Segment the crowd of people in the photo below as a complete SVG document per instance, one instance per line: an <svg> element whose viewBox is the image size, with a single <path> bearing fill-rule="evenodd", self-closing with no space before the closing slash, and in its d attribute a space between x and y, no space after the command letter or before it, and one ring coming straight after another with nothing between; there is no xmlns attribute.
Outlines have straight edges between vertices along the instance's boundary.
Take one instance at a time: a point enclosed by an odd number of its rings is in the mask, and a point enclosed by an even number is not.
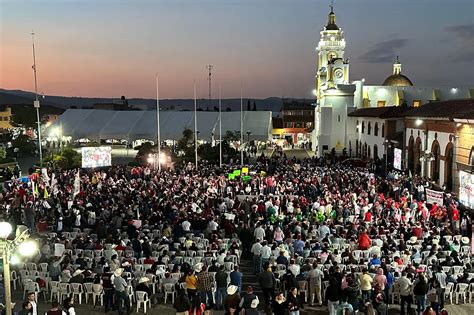
<svg viewBox="0 0 474 315"><path fill-rule="evenodd" d="M40 244L40 252L30 262L46 268L35 274L27 263L17 267L20 277L31 278L42 290L51 291L51 284L69 283L73 289L77 284L101 290L105 312L118 310L118 314L130 314L132 302L143 291L153 306L171 297L177 314L201 314L223 309L226 314L257 315L260 308L277 315L283 314L298 315L306 306L327 305L330 314L354 314L358 311L386 314L390 304L400 304L402 315L415 304L419 314L439 314L443 311L446 293L474 282L470 250L471 220L469 212L460 209L455 199L447 194L443 204L428 204L419 189L426 184L421 178L400 174L386 178L376 176L367 169L346 167L340 164L329 165L316 157L299 161L277 154L270 159L261 157L256 164L248 167L248 175L229 180L226 175L241 167L229 164L222 168L202 162L197 170L189 163L159 172L147 167L114 166L96 170L48 170L26 182L18 180L6 182L0 195L2 215L14 225L26 224ZM259 283L244 288L245 276L239 268L244 260L250 260ZM73 313L76 296L72 295L63 301L63 311L56 302L47 314ZM35 299L39 292L34 292L23 305L22 314L37 314Z"/></svg>

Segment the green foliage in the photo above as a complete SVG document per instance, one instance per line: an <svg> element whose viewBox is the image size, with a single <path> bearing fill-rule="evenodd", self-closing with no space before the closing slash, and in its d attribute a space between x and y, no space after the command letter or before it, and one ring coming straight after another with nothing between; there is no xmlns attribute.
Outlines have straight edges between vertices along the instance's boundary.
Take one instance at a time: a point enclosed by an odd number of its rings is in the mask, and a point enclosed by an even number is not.
<svg viewBox="0 0 474 315"><path fill-rule="evenodd" d="M201 158L201 159L209 161L218 161L219 159L219 145L212 146L211 143L206 143L198 147L198 154ZM228 158L237 156L237 151L231 147L227 141L223 141L222 144L222 154Z"/></svg>
<svg viewBox="0 0 474 315"><path fill-rule="evenodd" d="M51 166L56 167L63 169L68 169L81 167L81 154L69 147L61 148L61 151L52 154L48 156L45 162L50 164Z"/></svg>
<svg viewBox="0 0 474 315"><path fill-rule="evenodd" d="M178 140L177 147L178 151L180 151L184 152L184 156L193 156L194 154L194 135L193 131L187 128L183 131L183 136L182 138Z"/></svg>
<svg viewBox="0 0 474 315"><path fill-rule="evenodd" d="M0 147L0 159L2 159L2 160L6 158L7 152L5 148L4 147Z"/></svg>
<svg viewBox="0 0 474 315"><path fill-rule="evenodd" d="M18 137L13 140L12 141L12 149L18 148L20 154L31 154L35 153L36 149L36 145L34 141L27 135L23 134L19 134Z"/></svg>
<svg viewBox="0 0 474 315"><path fill-rule="evenodd" d="M240 141L240 131L227 131L224 135L223 140L230 142L235 141Z"/></svg>

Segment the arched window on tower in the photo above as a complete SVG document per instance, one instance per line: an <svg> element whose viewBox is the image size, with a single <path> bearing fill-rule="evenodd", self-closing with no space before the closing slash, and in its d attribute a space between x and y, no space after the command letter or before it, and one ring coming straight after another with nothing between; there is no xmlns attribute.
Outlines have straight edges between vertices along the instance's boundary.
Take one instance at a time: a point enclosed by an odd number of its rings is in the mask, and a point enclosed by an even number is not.
<svg viewBox="0 0 474 315"><path fill-rule="evenodd" d="M384 137L385 137L384 123L383 122L382 127L381 136Z"/></svg>
<svg viewBox="0 0 474 315"><path fill-rule="evenodd" d="M356 124L356 133L359 133L359 122L357 119Z"/></svg>
<svg viewBox="0 0 474 315"><path fill-rule="evenodd" d="M368 130L367 134L370 135L371 133L371 123L369 120L368 125Z"/></svg>
<svg viewBox="0 0 474 315"><path fill-rule="evenodd" d="M366 122L362 121L362 128L361 133L363 134L365 131L365 123Z"/></svg>
<svg viewBox="0 0 474 315"><path fill-rule="evenodd" d="M374 136L378 136L378 131L379 127L378 129L378 124L379 123L375 122L374 131Z"/></svg>

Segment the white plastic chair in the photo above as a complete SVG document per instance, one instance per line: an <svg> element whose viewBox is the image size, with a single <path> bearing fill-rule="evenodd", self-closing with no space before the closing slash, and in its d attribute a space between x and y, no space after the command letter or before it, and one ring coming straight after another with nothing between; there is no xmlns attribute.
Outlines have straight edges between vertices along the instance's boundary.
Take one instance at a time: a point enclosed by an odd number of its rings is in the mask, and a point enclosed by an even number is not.
<svg viewBox="0 0 474 315"><path fill-rule="evenodd" d="M469 288L467 293L469 297L469 303L472 303L472 297L474 294L474 283L470 283Z"/></svg>
<svg viewBox="0 0 474 315"><path fill-rule="evenodd" d="M84 283L83 286L85 299L86 305L88 302L88 298L93 295L93 283Z"/></svg>
<svg viewBox="0 0 474 315"><path fill-rule="evenodd" d="M151 309L151 301L147 293L148 292L140 291L136 291L137 312L138 313L141 304L142 305L143 303L144 313L148 312L147 311L147 303Z"/></svg>
<svg viewBox="0 0 474 315"><path fill-rule="evenodd" d="M174 284L170 283L166 283L162 286L164 287L164 291L165 297L164 295L165 301L164 300L165 305L167 303L167 299L168 295L171 295L172 301L173 304L174 302L175 295L176 293Z"/></svg>
<svg viewBox="0 0 474 315"><path fill-rule="evenodd" d="M64 296L69 297L69 296L71 293L71 287L69 283L60 283L59 285L59 289L58 302L61 302L64 298Z"/></svg>
<svg viewBox="0 0 474 315"><path fill-rule="evenodd" d="M458 283L456 289L455 293L456 297L456 304L459 304L459 297L461 296L464 303L466 303L466 298L467 290L469 286L469 284L463 283Z"/></svg>
<svg viewBox="0 0 474 315"><path fill-rule="evenodd" d="M54 295L56 295L59 303L59 293L60 295L59 284L61 284L57 281L51 281L49 282L50 294L50 302L54 301L53 300Z"/></svg>
<svg viewBox="0 0 474 315"><path fill-rule="evenodd" d="M132 306L134 299L135 301L135 296L134 291L132 286L127 286L127 292L130 302L130 307Z"/></svg>
<svg viewBox="0 0 474 315"><path fill-rule="evenodd" d="M100 301L102 307L103 305L103 295L104 297L103 286L100 284L93 284L92 287L93 295L92 293L94 307L96 305L96 301L97 297Z"/></svg>
<svg viewBox="0 0 474 315"><path fill-rule="evenodd" d="M308 282L304 280L305 281L298 281L299 291L300 295L302 293L304 293L305 301L306 303L308 300Z"/></svg>
<svg viewBox="0 0 474 315"><path fill-rule="evenodd" d="M452 305L452 299L454 287L454 284L450 282L448 283L447 284L445 288L445 294L444 292L445 298L448 297L449 297L450 302Z"/></svg>
<svg viewBox="0 0 474 315"><path fill-rule="evenodd" d="M75 296L79 297L76 299L74 299L80 303L78 304L82 304L82 299L83 291L83 285L80 283L73 283L71 284L72 290L73 299Z"/></svg>

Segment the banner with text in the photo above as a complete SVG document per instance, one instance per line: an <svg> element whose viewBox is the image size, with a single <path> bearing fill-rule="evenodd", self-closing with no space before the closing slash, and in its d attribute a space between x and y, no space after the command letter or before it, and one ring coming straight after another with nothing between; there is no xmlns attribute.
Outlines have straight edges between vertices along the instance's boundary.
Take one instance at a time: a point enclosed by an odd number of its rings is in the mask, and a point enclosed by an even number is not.
<svg viewBox="0 0 474 315"><path fill-rule="evenodd" d="M439 205L443 205L443 194L445 194L441 191L437 191L429 189L427 189L425 190L426 194L426 200L428 204L432 204L436 202Z"/></svg>

